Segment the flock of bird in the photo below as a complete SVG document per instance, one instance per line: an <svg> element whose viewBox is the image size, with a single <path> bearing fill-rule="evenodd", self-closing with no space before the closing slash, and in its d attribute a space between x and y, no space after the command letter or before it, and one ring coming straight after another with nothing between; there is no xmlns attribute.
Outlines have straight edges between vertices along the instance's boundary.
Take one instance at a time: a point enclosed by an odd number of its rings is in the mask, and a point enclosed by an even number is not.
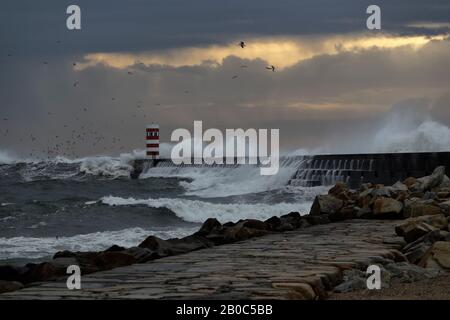
<svg viewBox="0 0 450 320"><path fill-rule="evenodd" d="M64 138L58 135L47 136L46 147L44 150L38 150L35 148L31 148L29 154L30 157L46 155L48 159L57 156L77 157L76 148L79 143L85 144L90 143L95 150L103 149L105 152L110 149L115 149L119 148L122 152L126 149L125 145L118 145L123 141L118 137L108 136L98 131L95 123L88 123L81 121L79 117L76 117L74 122L70 124L63 124L65 131L70 127L76 127L71 130L68 138ZM39 139L33 133L29 133L28 136L19 139L20 142L27 140L33 144ZM9 137L11 133L7 127L2 133L5 138ZM247 46L246 42L241 41L237 44L244 50ZM136 109L142 109L143 101L138 99ZM271 65L266 67L267 70L276 71L275 66ZM76 88L80 86L80 81L75 81L72 86ZM88 113L89 109L85 106L81 109L83 113ZM4 117L2 122L9 122L8 118ZM48 61L43 61L42 65L49 65ZM126 73L131 76L134 74L131 70ZM48 111L47 116L50 117L54 114ZM231 79L237 79L239 75L234 75ZM123 118L120 123L125 126L125 121ZM116 101L116 97L111 97L111 101ZM72 62L73 67L77 66L76 62ZM161 103L155 103L155 106L161 106ZM249 68L245 65L242 65L241 68ZM137 118L137 114L133 114L133 118ZM188 89L183 92L189 94ZM56 43L61 44L60 39ZM8 54L8 57L12 57L12 54ZM147 117L144 113L143 118Z"/></svg>

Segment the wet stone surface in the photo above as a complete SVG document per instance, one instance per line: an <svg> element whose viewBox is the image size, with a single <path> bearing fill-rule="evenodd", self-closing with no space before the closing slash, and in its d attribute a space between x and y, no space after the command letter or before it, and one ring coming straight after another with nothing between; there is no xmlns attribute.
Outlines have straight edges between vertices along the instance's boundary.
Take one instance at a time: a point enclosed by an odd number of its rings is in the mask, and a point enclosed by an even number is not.
<svg viewBox="0 0 450 320"><path fill-rule="evenodd" d="M81 282L82 290L68 290L66 286L66 278L38 284L17 291L1 294L0 299L190 299L311 299L326 298L331 290L342 281L343 271L354 268L364 270L370 264L380 261L404 261L404 256L398 251L404 244L403 239L395 235L394 229L398 221L369 220L353 220L342 222L325 224L283 233L272 234L232 244L219 246L161 259L142 264L137 264L82 276Z"/></svg>

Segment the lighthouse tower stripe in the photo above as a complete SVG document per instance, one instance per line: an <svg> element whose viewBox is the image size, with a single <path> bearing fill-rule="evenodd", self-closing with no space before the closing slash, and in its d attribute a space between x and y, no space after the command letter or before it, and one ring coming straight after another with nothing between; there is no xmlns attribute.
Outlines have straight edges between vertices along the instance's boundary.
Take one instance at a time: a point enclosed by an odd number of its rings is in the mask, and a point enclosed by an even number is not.
<svg viewBox="0 0 450 320"><path fill-rule="evenodd" d="M159 158L159 125L156 124L146 125L146 152L147 156L153 159L155 159Z"/></svg>

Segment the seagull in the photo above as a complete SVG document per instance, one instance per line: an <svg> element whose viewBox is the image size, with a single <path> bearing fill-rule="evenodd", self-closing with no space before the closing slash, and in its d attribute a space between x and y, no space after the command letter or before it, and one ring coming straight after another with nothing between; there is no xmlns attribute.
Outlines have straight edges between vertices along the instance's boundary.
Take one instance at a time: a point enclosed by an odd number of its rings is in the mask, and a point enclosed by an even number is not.
<svg viewBox="0 0 450 320"><path fill-rule="evenodd" d="M239 45L241 48L245 48L246 47L246 43L244 41L240 41Z"/></svg>
<svg viewBox="0 0 450 320"><path fill-rule="evenodd" d="M231 78L234 79L238 78L238 76L236 75Z"/></svg>
<svg viewBox="0 0 450 320"><path fill-rule="evenodd" d="M272 64L271 66L267 66L266 69L271 70L274 72L275 72L275 68Z"/></svg>

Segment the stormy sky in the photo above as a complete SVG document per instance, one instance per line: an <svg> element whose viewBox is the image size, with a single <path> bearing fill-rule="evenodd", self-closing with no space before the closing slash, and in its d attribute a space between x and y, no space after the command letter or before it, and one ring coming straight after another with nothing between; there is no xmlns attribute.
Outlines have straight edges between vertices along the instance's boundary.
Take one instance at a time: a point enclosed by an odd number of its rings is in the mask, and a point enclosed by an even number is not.
<svg viewBox="0 0 450 320"><path fill-rule="evenodd" d="M414 145L416 136L422 146L434 147L427 139L449 142L450 109L450 2L446 0L337 1L333 0L236 0L218 1L204 0L118 1L3 0L0 15L0 150L22 155L58 153L73 157L97 154L116 154L144 148L144 128L147 123L160 123L162 140L168 142L172 131L177 128L192 128L193 120L203 120L205 128L279 128L283 150L300 149L359 152L393 138L395 144L407 143ZM82 31L69 31L66 27L66 7L74 3L81 7ZM382 12L382 30L366 30L366 8L371 4L380 5ZM243 50L237 44L242 40L248 44ZM265 68L271 65L276 66L276 73Z"/></svg>

